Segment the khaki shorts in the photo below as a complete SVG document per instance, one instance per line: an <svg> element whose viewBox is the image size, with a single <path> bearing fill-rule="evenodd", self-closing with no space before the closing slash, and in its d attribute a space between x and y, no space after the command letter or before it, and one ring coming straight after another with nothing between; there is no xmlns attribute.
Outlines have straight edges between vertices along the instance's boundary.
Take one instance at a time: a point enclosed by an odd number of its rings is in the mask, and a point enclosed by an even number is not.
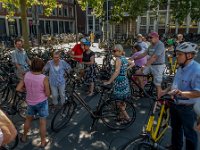
<svg viewBox="0 0 200 150"><path fill-rule="evenodd" d="M153 65L146 67L143 69L143 73L146 75L148 74L152 74L153 76L153 81L156 86L161 86L163 75L164 70L165 68L165 64L161 65Z"/></svg>

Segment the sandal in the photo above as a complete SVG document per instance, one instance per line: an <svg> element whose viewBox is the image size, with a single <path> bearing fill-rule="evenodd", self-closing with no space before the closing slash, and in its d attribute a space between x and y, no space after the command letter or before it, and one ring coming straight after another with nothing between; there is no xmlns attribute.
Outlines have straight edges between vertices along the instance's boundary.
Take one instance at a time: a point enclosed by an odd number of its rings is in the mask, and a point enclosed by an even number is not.
<svg viewBox="0 0 200 150"><path fill-rule="evenodd" d="M39 147L44 149L50 141L48 139L43 146L42 143Z"/></svg>

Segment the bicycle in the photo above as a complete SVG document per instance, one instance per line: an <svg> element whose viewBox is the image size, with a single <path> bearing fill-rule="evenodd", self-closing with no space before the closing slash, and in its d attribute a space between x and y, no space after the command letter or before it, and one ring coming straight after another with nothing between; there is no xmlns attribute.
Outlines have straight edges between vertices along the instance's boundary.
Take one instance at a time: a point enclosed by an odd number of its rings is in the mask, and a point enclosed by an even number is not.
<svg viewBox="0 0 200 150"><path fill-rule="evenodd" d="M156 96L156 90L155 86L153 82L153 76L150 74L146 75L142 74L134 74L132 75L130 76L132 77L129 77L131 88L131 95L135 97L150 97L155 98ZM137 77L145 77L147 81L143 81L146 82L144 88L142 88L136 80Z"/></svg>
<svg viewBox="0 0 200 150"><path fill-rule="evenodd" d="M100 98L97 105L95 110L93 111L92 109L86 102L83 98L81 98L75 90L76 80L72 79L72 86L71 91L69 95L70 95L67 101L62 107L62 108L57 111L52 120L51 125L51 129L56 132L60 131L61 129L65 127L72 117L75 112L77 106L77 102L79 102L91 116L93 120L91 127L91 130L100 118L104 124L108 127L112 129L117 129L121 130L127 128L132 125L135 120L136 116L136 112L134 106L129 101L125 100L114 100L109 98L109 96L105 100L106 95L105 94L109 93L112 87L111 85L108 86L101 84L98 85L101 87L100 91ZM130 120L126 123L121 123L119 118L122 113L124 113L125 111L128 115ZM125 109L124 110L120 110L119 105L119 103L123 103L125 105Z"/></svg>
<svg viewBox="0 0 200 150"><path fill-rule="evenodd" d="M171 98L168 96L164 96L160 99L155 101L154 105L150 110L150 116L148 117L148 121L146 125L143 128L143 130L141 134L127 143L123 145L120 149L125 150L133 149L136 150L148 150L152 149L157 150L165 150L167 149L160 144L161 140L165 134L168 128L169 124L170 117L169 108L169 104L172 103L173 103ZM158 108L158 103L161 103L161 105L159 109Z"/></svg>

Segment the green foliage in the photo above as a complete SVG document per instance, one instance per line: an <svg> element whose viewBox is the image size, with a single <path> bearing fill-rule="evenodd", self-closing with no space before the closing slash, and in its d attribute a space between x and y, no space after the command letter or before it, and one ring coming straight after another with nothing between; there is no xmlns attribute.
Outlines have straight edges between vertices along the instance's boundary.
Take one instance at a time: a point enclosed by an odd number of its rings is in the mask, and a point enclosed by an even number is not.
<svg viewBox="0 0 200 150"><path fill-rule="evenodd" d="M139 15L140 15L150 8L152 10L156 13L158 4L161 5L166 5L168 0L109 0L112 4L111 15L112 13L110 20L115 22L119 22L123 20L125 18L127 18L127 16L123 16L125 12L129 14L129 17L135 18ZM174 16L179 22L179 23L183 21L187 16L190 13L192 19L196 21L200 21L200 0L171 0L171 5L170 7ZM83 10L85 10L88 3L90 5L89 6L93 8L93 13L98 17L105 18L106 14L106 7L103 7L106 3L107 0L78 0L78 2L82 7Z"/></svg>
<svg viewBox="0 0 200 150"><path fill-rule="evenodd" d="M44 12L46 16L49 16L54 8L58 7L59 5L57 4L57 0L24 0L26 1L26 5L28 9L29 8L34 5L43 5L44 7ZM3 6L7 11L7 16L8 18L12 18L17 11L20 10L20 5L19 0L0 0L1 3L2 1Z"/></svg>

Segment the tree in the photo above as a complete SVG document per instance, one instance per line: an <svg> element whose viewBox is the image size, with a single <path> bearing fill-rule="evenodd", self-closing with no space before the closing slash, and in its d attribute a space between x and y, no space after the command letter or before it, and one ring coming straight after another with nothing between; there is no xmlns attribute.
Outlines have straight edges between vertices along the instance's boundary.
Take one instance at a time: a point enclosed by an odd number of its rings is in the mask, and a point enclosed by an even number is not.
<svg viewBox="0 0 200 150"><path fill-rule="evenodd" d="M35 5L37 6L39 5L43 5L44 7L44 14L47 16L49 16L53 10L55 8L59 6L57 3L57 0L23 0L0 0L0 1L3 5L3 9L4 7L7 11L7 18L9 19L13 19L11 18L15 15L15 11L16 13L18 9L19 11L21 16L22 26L22 34L24 41L24 47L27 49L29 49L29 41L28 32L27 15L27 8L30 8Z"/></svg>
<svg viewBox="0 0 200 150"><path fill-rule="evenodd" d="M139 15L140 15L150 8L156 11L158 5L166 5L166 4L168 0L109 0L113 3L111 20L116 21L114 22L119 22L123 20L125 12L129 14L129 17L135 18ZM200 1L198 0L171 0L171 6L172 12L175 18L180 22L184 20L187 16L189 13L193 20L198 21L200 20ZM81 5L83 10L86 8L87 4L89 4L89 6L93 8L93 12L97 17L101 17L103 18L106 14L105 10L103 6L106 2L107 0L78 0L79 4Z"/></svg>

